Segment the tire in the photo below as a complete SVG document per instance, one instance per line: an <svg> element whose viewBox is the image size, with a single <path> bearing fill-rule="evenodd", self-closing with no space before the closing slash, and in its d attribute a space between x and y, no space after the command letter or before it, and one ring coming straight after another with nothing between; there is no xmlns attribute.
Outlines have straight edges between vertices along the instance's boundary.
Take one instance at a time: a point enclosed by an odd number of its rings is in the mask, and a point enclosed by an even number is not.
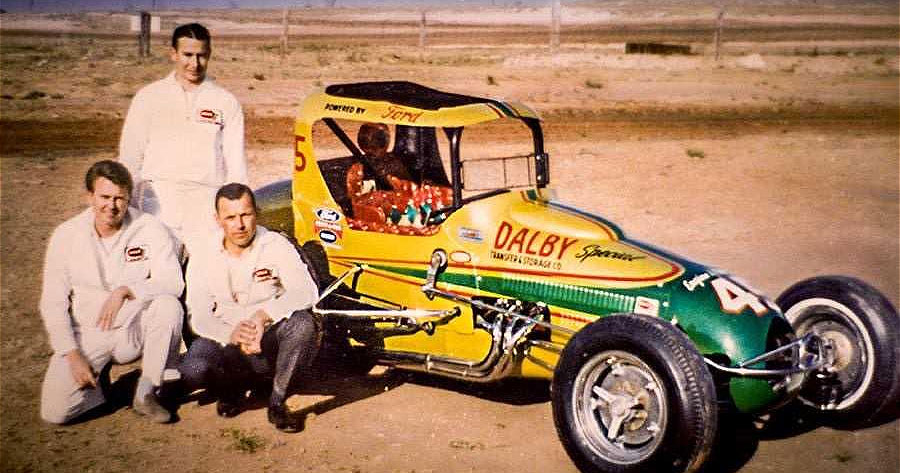
<svg viewBox="0 0 900 473"><path fill-rule="evenodd" d="M778 297L777 302L799 337L812 331L827 340L835 349L835 369L831 372L821 372L810 375L799 395L801 401L825 414L824 423L839 428L856 428L874 424L895 415L900 401L900 319L895 308L880 292L858 279L840 276L826 276L812 278L796 283Z"/></svg>
<svg viewBox="0 0 900 473"><path fill-rule="evenodd" d="M318 286L320 291L324 290L335 278L330 273L327 255L321 244L315 241L311 240L305 243L301 246L295 245L303 260Z"/></svg>
<svg viewBox="0 0 900 473"><path fill-rule="evenodd" d="M694 471L702 465L708 456L715 438L718 415L714 382L701 356L688 337L671 324L656 318L634 314L618 314L603 318L585 327L571 339L562 353L553 378L551 399L555 425L565 450L580 470L587 472L675 472ZM608 439L611 428L618 436L615 442ZM608 401L598 403L600 395Z"/></svg>
<svg viewBox="0 0 900 473"><path fill-rule="evenodd" d="M351 376L366 376L376 364L364 347L352 346L348 339L349 331L342 323L326 318L322 319L323 331L323 340L317 363L320 369L319 377L328 378ZM317 285L320 293L336 279L330 272L327 255L322 245L314 240L309 240L301 246L294 243L297 250ZM357 304L343 300L326 299L323 303L330 308L337 309L357 309ZM351 296L353 292L343 284L335 293Z"/></svg>
<svg viewBox="0 0 900 473"><path fill-rule="evenodd" d="M347 338L334 333L326 329L316 363L320 371L320 378L331 378L362 377L368 374L376 365L374 359L368 355L365 347L352 346Z"/></svg>

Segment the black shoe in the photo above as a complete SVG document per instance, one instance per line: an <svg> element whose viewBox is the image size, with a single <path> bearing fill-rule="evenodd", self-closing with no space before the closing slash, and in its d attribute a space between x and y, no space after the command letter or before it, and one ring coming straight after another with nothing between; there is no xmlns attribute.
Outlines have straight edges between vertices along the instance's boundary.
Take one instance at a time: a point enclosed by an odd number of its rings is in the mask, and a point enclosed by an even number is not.
<svg viewBox="0 0 900 473"><path fill-rule="evenodd" d="M298 419L292 417L283 403L270 403L267 412L268 421L272 424L280 431L288 433L295 433L303 429Z"/></svg>
<svg viewBox="0 0 900 473"><path fill-rule="evenodd" d="M216 411L218 416L225 418L231 418L240 414L243 410L243 404L238 400L219 399L216 404Z"/></svg>
<svg viewBox="0 0 900 473"><path fill-rule="evenodd" d="M182 403L189 394L181 380L177 380L173 381L166 381L158 388L156 394L161 405L162 405L171 411L176 411L180 403Z"/></svg>

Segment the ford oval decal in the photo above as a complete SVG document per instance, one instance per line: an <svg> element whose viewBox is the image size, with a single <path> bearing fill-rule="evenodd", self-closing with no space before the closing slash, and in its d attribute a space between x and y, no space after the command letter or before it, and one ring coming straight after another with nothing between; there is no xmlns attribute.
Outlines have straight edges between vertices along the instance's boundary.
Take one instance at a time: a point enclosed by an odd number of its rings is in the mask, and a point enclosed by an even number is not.
<svg viewBox="0 0 900 473"><path fill-rule="evenodd" d="M332 209L324 208L318 208L315 212L317 218L324 221L329 222L336 222L340 220L341 214L337 211Z"/></svg>

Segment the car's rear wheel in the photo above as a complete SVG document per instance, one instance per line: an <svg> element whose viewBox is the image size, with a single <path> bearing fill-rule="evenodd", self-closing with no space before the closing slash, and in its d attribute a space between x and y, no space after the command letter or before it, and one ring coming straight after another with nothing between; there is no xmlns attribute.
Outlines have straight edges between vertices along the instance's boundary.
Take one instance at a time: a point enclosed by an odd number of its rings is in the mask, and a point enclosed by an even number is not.
<svg viewBox="0 0 900 473"><path fill-rule="evenodd" d="M322 333L321 345L318 352L314 375L325 378L366 375L376 365L364 347L352 345L349 340L349 333L346 326L338 320L322 316L319 320ZM294 245L320 292L333 282L336 278L330 274L327 255L321 244L313 240L308 241L301 246L289 235L285 235ZM320 303L330 308L345 309L353 309L357 308L353 301L331 298ZM353 292L343 284L335 292L347 295Z"/></svg>
<svg viewBox="0 0 900 473"><path fill-rule="evenodd" d="M692 471L700 466L708 455L714 440L717 423L716 395L713 380L701 356L686 335L670 324L660 319L634 314L611 315L587 326L576 334L563 351L555 372L552 388L552 401L555 425L567 453L582 471L613 472L673 472Z"/></svg>
<svg viewBox="0 0 900 473"><path fill-rule="evenodd" d="M827 276L808 279L791 286L776 301L799 336L812 332L821 337L833 353L834 363L828 368L810 375L800 393L800 399L809 406L822 411L826 416L825 421L836 427L861 427L879 421L888 416L895 415L900 399L900 318L891 303L877 290L857 279L839 276Z"/></svg>

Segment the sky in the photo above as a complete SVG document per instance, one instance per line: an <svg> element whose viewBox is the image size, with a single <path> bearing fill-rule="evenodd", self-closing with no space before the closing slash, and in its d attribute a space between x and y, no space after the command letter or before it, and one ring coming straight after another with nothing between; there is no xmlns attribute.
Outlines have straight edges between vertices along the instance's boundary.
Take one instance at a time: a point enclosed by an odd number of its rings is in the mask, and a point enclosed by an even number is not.
<svg viewBox="0 0 900 473"><path fill-rule="evenodd" d="M227 8L270 8L316 6L324 6L333 2L338 6L350 6L392 4L444 4L453 3L457 4L500 5L538 5L549 4L549 0L0 0L0 8L10 12L63 12L86 11L131 11L145 9L150 10L155 9Z"/></svg>

